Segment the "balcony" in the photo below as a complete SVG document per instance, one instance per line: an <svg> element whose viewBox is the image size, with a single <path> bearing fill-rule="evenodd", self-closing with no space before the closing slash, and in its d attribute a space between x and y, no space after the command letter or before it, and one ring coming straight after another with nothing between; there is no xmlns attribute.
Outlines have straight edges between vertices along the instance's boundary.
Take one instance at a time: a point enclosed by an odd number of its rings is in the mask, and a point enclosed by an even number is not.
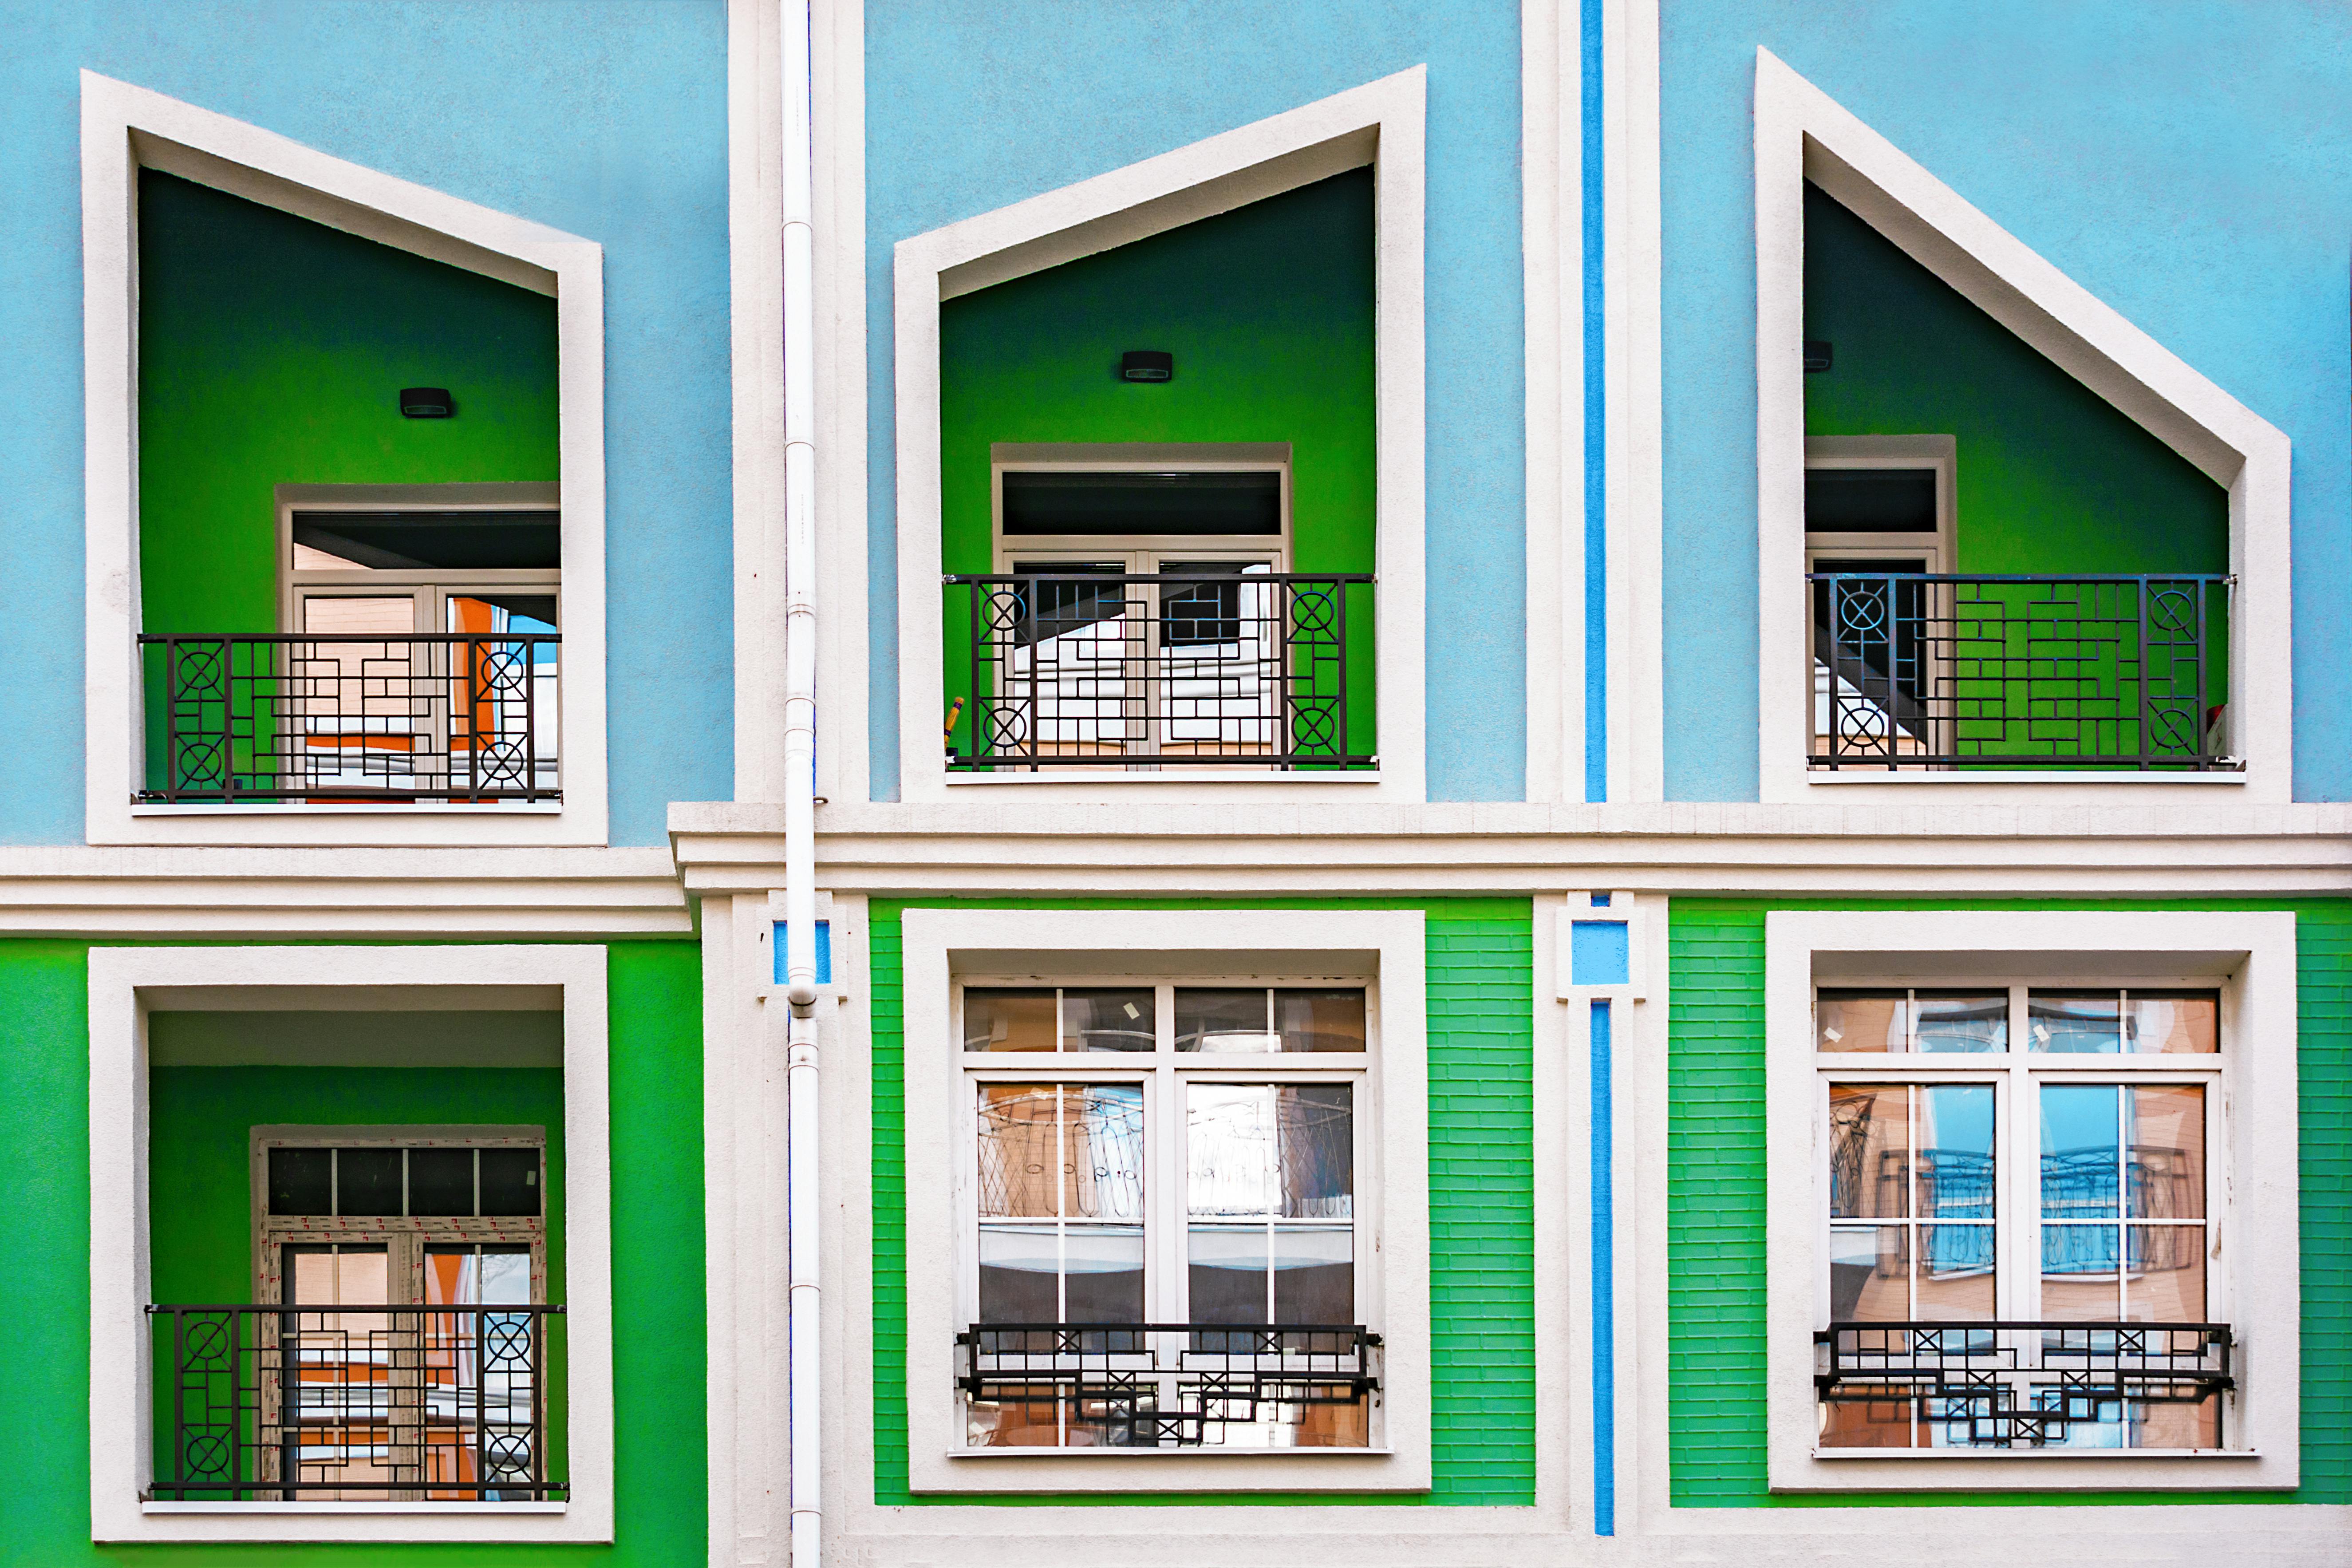
<svg viewBox="0 0 2352 1568"><path fill-rule="evenodd" d="M2128 770L2149 773L2238 771L2244 765L2227 747L2222 650L2232 578L2223 575L2001 575L1847 571L1809 573L1813 624L1811 769L1830 771Z"/></svg>
<svg viewBox="0 0 2352 1568"><path fill-rule="evenodd" d="M956 1340L957 1384L966 1399L968 1445L976 1447L1112 1447L1144 1449L1370 1447L1371 1406L1378 1393L1381 1338L1361 1326L1280 1325L990 1323L973 1325Z"/></svg>
<svg viewBox="0 0 2352 1568"><path fill-rule="evenodd" d="M140 804L461 802L559 802L560 632L140 635L151 689L160 693L150 739L149 784L133 797Z"/></svg>
<svg viewBox="0 0 2352 1568"><path fill-rule="evenodd" d="M1933 1447L2013 1449L2128 1447L2203 1450L2221 1447L2221 1397L2233 1388L2231 1331L2227 1324L1995 1321L1926 1321L1907 1322L1835 1321L1817 1334L1816 1391L1823 1408L1823 1447Z"/></svg>
<svg viewBox="0 0 2352 1568"><path fill-rule="evenodd" d="M1047 768L1338 770L1372 768L1373 576L1275 573L1254 567L1237 572L1205 563L1142 574L1082 571L946 576L950 616L947 751L950 772L1034 771Z"/></svg>
<svg viewBox="0 0 2352 1568"><path fill-rule="evenodd" d="M150 1306L158 1377L158 1429L168 1425L168 1443L144 1501L562 1502L570 1490L550 1452L548 1341L562 1323L560 1305Z"/></svg>

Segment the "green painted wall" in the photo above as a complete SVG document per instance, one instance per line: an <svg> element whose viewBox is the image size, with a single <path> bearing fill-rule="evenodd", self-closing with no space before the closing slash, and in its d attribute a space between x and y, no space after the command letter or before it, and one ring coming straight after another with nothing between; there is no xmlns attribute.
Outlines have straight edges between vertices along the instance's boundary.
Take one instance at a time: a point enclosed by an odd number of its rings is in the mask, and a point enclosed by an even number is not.
<svg viewBox="0 0 2352 1568"><path fill-rule="evenodd" d="M1680 1507L1955 1505L2352 1501L2352 901L2138 901L2129 904L2064 902L1748 900L1675 899L1670 919L1669 1207L1670 1432L1673 1500ZM2288 1494L1995 1493L1777 1496L1767 1491L1764 924L1769 908L2293 909L2298 918L2298 963L2303 1376L2300 1490Z"/></svg>
<svg viewBox="0 0 2352 1568"><path fill-rule="evenodd" d="M1373 572L1376 452L1372 172L1355 170L1167 233L950 300L941 305L941 530L945 572L992 571L990 450L992 442L1290 442L1293 447L1293 568L1302 572ZM1128 384L1118 377L1120 353L1143 347L1173 352L1175 376L1165 384ZM950 609L947 645L949 690L965 691L966 617ZM1370 683L1370 625L1351 637L1349 681ZM1351 702L1350 742L1370 751L1371 702Z"/></svg>
<svg viewBox="0 0 2352 1568"><path fill-rule="evenodd" d="M877 901L871 908L874 1408L877 1504L1034 1504L1162 1506L1213 1503L1526 1505L1534 1503L1535 1369L1533 1335L1532 912L1527 899L1408 900L950 900L946 907L971 909L1426 909L1433 1486L1430 1493L1407 1497L1298 1494L1125 1493L956 1500L911 1492L907 1459L904 1118L905 1032L901 902Z"/></svg>
<svg viewBox="0 0 2352 1568"><path fill-rule="evenodd" d="M25 1481L10 1489L0 1533L0 1564L58 1565L198 1563L382 1568L481 1561L481 1547L97 1547L88 1542L89 1247L87 945L73 942L0 941L0 1244L12 1264L0 1273L0 1307L16 1329L0 1362L0 1409L68 1412L58 1420L0 1422L0 1465ZM693 942L642 942L611 948L609 1000L617 1542L610 1548L500 1547L495 1555L518 1568L590 1563L622 1568L697 1568L707 1560L707 1437L701 1391L706 1373L702 1191L699 950ZM154 1194L222 1238L244 1236L242 1174L225 1178L219 1165L227 1123L329 1114L354 1122L387 1120L387 1094L404 1093L409 1109L438 1103L425 1081L464 1077L420 1069L355 1069L350 1091L308 1083L311 1069L157 1068ZM550 1072L519 1069L470 1074L467 1102L487 1119L546 1121ZM159 1208L156 1288L212 1279L209 1244L164 1244ZM184 1193L168 1184L161 1163L168 1148L193 1159ZM242 1241L224 1283L247 1292Z"/></svg>
<svg viewBox="0 0 2352 1568"><path fill-rule="evenodd" d="M2227 494L2194 467L1972 304L1836 201L1810 184L1805 187L1805 337L1833 343L1833 369L1805 375L1807 435L1950 434L1958 445L1958 571L1971 573L2222 573L2228 570Z"/></svg>
<svg viewBox="0 0 2352 1568"><path fill-rule="evenodd" d="M140 512L143 631L278 631L273 487L281 483L403 483L555 480L558 477L556 311L554 299L375 243L150 169L140 179ZM415 421L399 415L397 391L413 384L449 387L457 402L454 418Z"/></svg>

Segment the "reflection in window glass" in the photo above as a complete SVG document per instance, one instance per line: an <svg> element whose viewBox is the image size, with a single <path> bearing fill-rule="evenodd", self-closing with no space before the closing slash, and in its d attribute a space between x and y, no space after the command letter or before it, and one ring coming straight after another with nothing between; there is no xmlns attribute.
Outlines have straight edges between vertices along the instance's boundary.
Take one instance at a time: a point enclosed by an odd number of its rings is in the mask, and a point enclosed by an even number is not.
<svg viewBox="0 0 2352 1568"><path fill-rule="evenodd" d="M2196 1322L2205 1312L2204 1088L2200 1085L2068 1084L2043 1084L2040 1093L2042 1312L2048 1319L2074 1321Z"/></svg>
<svg viewBox="0 0 2352 1568"><path fill-rule="evenodd" d="M1139 1085L1067 1084L982 1084L979 1088L980 1305L982 1322L1139 1322L1143 1321L1143 1092Z"/></svg>
<svg viewBox="0 0 2352 1568"><path fill-rule="evenodd" d="M1824 990L1819 991L1815 1016L1818 1048L1826 1051L1869 1052L1903 1052L1908 1049L1908 992L1900 990Z"/></svg>
<svg viewBox="0 0 2352 1568"><path fill-rule="evenodd" d="M1064 1051L1152 1051L1156 1046L1154 1028L1155 997L1150 989L1089 990L1066 989L1062 993L1060 1043Z"/></svg>
<svg viewBox="0 0 2352 1568"><path fill-rule="evenodd" d="M1282 1049L1280 1038L1273 1031L1271 992L1265 987L1243 988L1177 988L1174 997L1176 1048L1181 1051L1222 1052L1268 1052Z"/></svg>
<svg viewBox="0 0 2352 1568"><path fill-rule="evenodd" d="M1832 1321L1990 1321L1996 1309L1996 1167L1993 1090L1983 1085L1832 1085L1830 1090L1831 1294Z"/></svg>
<svg viewBox="0 0 2352 1568"><path fill-rule="evenodd" d="M1188 1269L1193 1321L1234 1324L1309 1323L1345 1325L1353 1321L1353 1119L1351 1085L1227 1085L1193 1083L1187 1088Z"/></svg>
<svg viewBox="0 0 2352 1568"><path fill-rule="evenodd" d="M1913 1001L1915 1049L1923 1053L1948 1052L2002 1052L2008 1049L2009 997L2006 992L1977 993L1914 992Z"/></svg>
<svg viewBox="0 0 2352 1568"><path fill-rule="evenodd" d="M970 1051L1051 1051L1056 1048L1057 1035L1055 990L1049 989L965 989L963 1049Z"/></svg>

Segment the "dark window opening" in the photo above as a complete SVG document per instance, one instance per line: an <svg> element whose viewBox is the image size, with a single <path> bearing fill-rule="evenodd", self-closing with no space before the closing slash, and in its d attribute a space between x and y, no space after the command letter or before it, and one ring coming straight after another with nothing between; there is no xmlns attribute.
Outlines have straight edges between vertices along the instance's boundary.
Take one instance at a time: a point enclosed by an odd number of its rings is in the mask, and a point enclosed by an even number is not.
<svg viewBox="0 0 2352 1568"><path fill-rule="evenodd" d="M1281 476L1277 471L1260 470L1237 472L1134 472L1006 471L1003 476L1003 530L1005 535L1279 535L1281 529Z"/></svg>

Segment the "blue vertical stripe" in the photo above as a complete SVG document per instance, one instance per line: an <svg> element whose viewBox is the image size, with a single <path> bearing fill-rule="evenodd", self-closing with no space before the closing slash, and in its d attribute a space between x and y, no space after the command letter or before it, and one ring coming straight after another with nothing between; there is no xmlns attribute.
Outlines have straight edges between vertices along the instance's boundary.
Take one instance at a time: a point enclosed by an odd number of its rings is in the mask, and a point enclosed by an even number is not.
<svg viewBox="0 0 2352 1568"><path fill-rule="evenodd" d="M1603 30L1601 0L1583 0L1580 8L1580 174L1583 322L1585 687L1585 799L1595 802L1608 799L1606 438L1605 375Z"/></svg>
<svg viewBox="0 0 2352 1568"><path fill-rule="evenodd" d="M1593 1429L1594 1530L1601 1536L1614 1534L1614 1437L1613 1223L1613 1151L1611 1003L1597 999L1591 1004L1590 1039L1591 1085L1590 1089L1591 1221L1591 1300Z"/></svg>

